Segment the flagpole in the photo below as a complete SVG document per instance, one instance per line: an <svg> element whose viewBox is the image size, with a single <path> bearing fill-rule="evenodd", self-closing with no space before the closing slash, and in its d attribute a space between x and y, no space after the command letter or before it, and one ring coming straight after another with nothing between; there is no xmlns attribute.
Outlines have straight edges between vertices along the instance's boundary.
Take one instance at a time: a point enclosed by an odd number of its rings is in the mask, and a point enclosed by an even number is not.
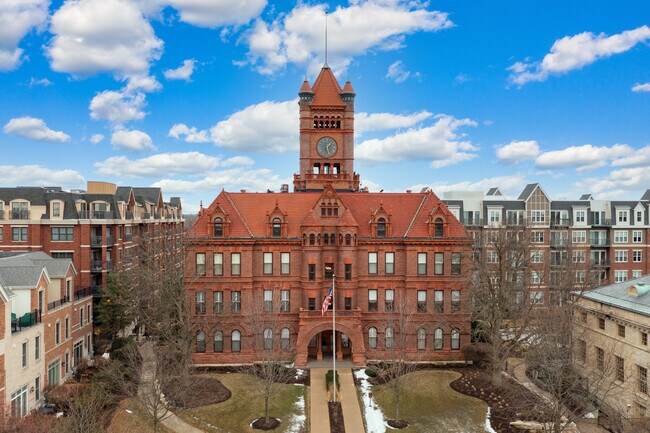
<svg viewBox="0 0 650 433"><path fill-rule="evenodd" d="M333 383L334 387L333 391L334 397L334 403L336 403L337 384L336 377L336 329L335 325L336 309L335 284L335 276L333 273L332 278L332 293L333 303L332 301L333 309Z"/></svg>

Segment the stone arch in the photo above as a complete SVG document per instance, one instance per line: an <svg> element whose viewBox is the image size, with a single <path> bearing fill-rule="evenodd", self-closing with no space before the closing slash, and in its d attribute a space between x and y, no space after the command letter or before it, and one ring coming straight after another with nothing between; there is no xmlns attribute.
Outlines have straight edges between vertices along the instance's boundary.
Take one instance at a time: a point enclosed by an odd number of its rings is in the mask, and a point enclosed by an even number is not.
<svg viewBox="0 0 650 433"><path fill-rule="evenodd" d="M336 322L336 331L345 334L350 340L352 344L352 360L355 365L365 365L365 354L366 352L364 339L361 330L361 324L350 324L345 322L342 317L341 322ZM326 331L332 331L332 322L323 322L314 325L308 329L300 328L296 343L296 365L303 366L307 364L307 347L311 339L320 333Z"/></svg>

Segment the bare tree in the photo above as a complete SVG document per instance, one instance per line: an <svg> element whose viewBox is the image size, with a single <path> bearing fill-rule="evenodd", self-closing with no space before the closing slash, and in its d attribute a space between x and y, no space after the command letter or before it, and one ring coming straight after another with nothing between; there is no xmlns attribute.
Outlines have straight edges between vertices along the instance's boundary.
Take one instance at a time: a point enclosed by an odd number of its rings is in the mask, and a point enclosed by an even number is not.
<svg viewBox="0 0 650 433"><path fill-rule="evenodd" d="M62 420L55 430L56 432L65 433L100 433L104 431L103 427L107 420L107 413L106 408L111 405L113 398L105 388L98 384L93 384L85 388L82 394L68 404L67 416Z"/></svg>

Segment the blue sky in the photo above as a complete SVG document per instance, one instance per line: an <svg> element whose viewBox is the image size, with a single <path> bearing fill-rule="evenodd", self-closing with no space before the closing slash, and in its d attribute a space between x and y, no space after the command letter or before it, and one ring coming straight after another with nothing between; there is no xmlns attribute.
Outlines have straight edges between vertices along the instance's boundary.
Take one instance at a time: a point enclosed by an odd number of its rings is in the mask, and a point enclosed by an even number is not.
<svg viewBox="0 0 650 433"><path fill-rule="evenodd" d="M485 190L498 185L507 195L517 196L526 183L539 182L552 197L573 199L588 191L598 198L639 198L650 183L650 2L638 1L578 1L518 2L357 0L349 2L274 2L263 0L241 0L235 8L226 0L78 0L74 1L12 0L0 3L0 144L4 149L0 167L2 185L60 185L66 188L83 188L87 180L105 180L123 185L162 186L165 197L181 195L186 211L196 211L201 200L208 205L221 189L264 191L290 182L298 167L297 92L305 76L312 83L324 61L324 10L329 12L328 62L342 83L350 79L357 93L356 170L370 190L400 191L430 186L440 195L449 190Z"/></svg>

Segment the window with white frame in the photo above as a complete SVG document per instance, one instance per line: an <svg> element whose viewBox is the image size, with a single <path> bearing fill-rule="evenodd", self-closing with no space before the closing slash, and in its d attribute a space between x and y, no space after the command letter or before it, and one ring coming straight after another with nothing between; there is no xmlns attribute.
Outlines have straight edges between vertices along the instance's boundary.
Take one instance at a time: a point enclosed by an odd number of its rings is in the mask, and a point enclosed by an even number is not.
<svg viewBox="0 0 650 433"><path fill-rule="evenodd" d="M281 293L281 298L280 311L283 312L289 312L290 310L290 291L288 290L281 290L280 295Z"/></svg>
<svg viewBox="0 0 650 433"><path fill-rule="evenodd" d="M577 210L579 211L575 211L575 222L578 223L585 223L586 213L586 211L582 210Z"/></svg>
<svg viewBox="0 0 650 433"><path fill-rule="evenodd" d="M628 231L626 230L615 230L614 235L614 242L617 243L627 243L628 241Z"/></svg>
<svg viewBox="0 0 650 433"><path fill-rule="evenodd" d="M532 231L531 234L531 242L534 243L544 243L544 232L542 231Z"/></svg>
<svg viewBox="0 0 650 433"><path fill-rule="evenodd" d="M27 227L12 227L12 240L15 242L27 242Z"/></svg>
<svg viewBox="0 0 650 433"><path fill-rule="evenodd" d="M385 292L385 311L393 311L394 309L394 302L395 294L394 289L386 289Z"/></svg>
<svg viewBox="0 0 650 433"><path fill-rule="evenodd" d="M264 311L267 312L271 312L273 309L273 291L271 290L264 290L263 292L264 304Z"/></svg>
<svg viewBox="0 0 650 433"><path fill-rule="evenodd" d="M392 348L394 344L394 329L390 326L385 329L385 348L388 349Z"/></svg>
<svg viewBox="0 0 650 433"><path fill-rule="evenodd" d="M541 278L540 273L536 271L532 271L531 274L530 281L531 279L531 284L540 284L541 282Z"/></svg>
<svg viewBox="0 0 650 433"><path fill-rule="evenodd" d="M544 255L542 250L534 250L532 251L531 252L531 263L543 263L543 257Z"/></svg>
<svg viewBox="0 0 650 433"><path fill-rule="evenodd" d="M635 243L642 243L642 231L640 230L633 230L632 235L632 242Z"/></svg>
<svg viewBox="0 0 650 433"><path fill-rule="evenodd" d="M385 273L388 274L393 274L394 272L395 253L393 252L386 252L385 255Z"/></svg>
<svg viewBox="0 0 650 433"><path fill-rule="evenodd" d="M426 275L427 271L427 254L425 253L418 253L417 256L417 274L420 275Z"/></svg>
<svg viewBox="0 0 650 433"><path fill-rule="evenodd" d="M578 284L580 284L585 283L586 279L586 272L581 270L582 271L575 271L574 274L574 282Z"/></svg>
<svg viewBox="0 0 650 433"><path fill-rule="evenodd" d="M281 255L281 273L282 275L286 275L290 274L290 253L288 252L282 252Z"/></svg>
<svg viewBox="0 0 650 433"><path fill-rule="evenodd" d="M267 252L263 253L263 273L266 275L271 275L273 272L273 253L271 252Z"/></svg>
<svg viewBox="0 0 650 433"><path fill-rule="evenodd" d="M213 294L213 308L214 314L221 314L223 311L223 291L214 291Z"/></svg>
<svg viewBox="0 0 650 433"><path fill-rule="evenodd" d="M575 244L582 244L586 243L586 231L582 230L574 230L572 233L572 243Z"/></svg>
<svg viewBox="0 0 650 433"><path fill-rule="evenodd" d="M196 314L205 314L206 312L205 296L205 292L201 291L197 291L195 295L196 299Z"/></svg>
<svg viewBox="0 0 650 433"><path fill-rule="evenodd" d="M434 350L441 350L443 347L443 332L441 328L436 328L434 332Z"/></svg>
<svg viewBox="0 0 650 433"><path fill-rule="evenodd" d="M460 334L459 330L454 328L451 331L450 337L451 341L451 348L452 350L456 350L460 349Z"/></svg>
<svg viewBox="0 0 650 433"><path fill-rule="evenodd" d="M444 273L444 253L435 253L434 256L434 274L437 275L443 275Z"/></svg>
<svg viewBox="0 0 650 433"><path fill-rule="evenodd" d="M420 350L425 350L426 346L426 333L424 329L423 328L419 328L417 332L417 349Z"/></svg>
<svg viewBox="0 0 650 433"><path fill-rule="evenodd" d="M25 340L22 344L22 367L25 368L28 366L28 342L26 341Z"/></svg>
<svg viewBox="0 0 650 433"><path fill-rule="evenodd" d="M223 253L214 253L213 256L213 274L218 276L223 275Z"/></svg>
<svg viewBox="0 0 650 433"><path fill-rule="evenodd" d="M196 276L205 276L205 253L196 253L195 264L196 262Z"/></svg>
<svg viewBox="0 0 650 433"><path fill-rule="evenodd" d="M417 295L417 301L418 303L417 308L418 312L423 313L427 312L427 294L426 290L418 290Z"/></svg>
<svg viewBox="0 0 650 433"><path fill-rule="evenodd" d="M11 414L13 417L20 418L28 414L28 385L24 385L22 388L15 392L11 396L11 405L10 403L11 410Z"/></svg>
<svg viewBox="0 0 650 433"><path fill-rule="evenodd" d="M627 262L628 260L628 251L626 250L615 250L615 262L620 263Z"/></svg>
<svg viewBox="0 0 650 433"><path fill-rule="evenodd" d="M231 253L231 275L235 276L240 275L241 275L241 253Z"/></svg>
<svg viewBox="0 0 650 433"><path fill-rule="evenodd" d="M368 292L368 311L377 311L377 290L375 289L369 289Z"/></svg>
<svg viewBox="0 0 650 433"><path fill-rule="evenodd" d="M626 270L615 270L614 272L615 276L614 280L618 283L619 282L623 282L627 281L628 277L628 271Z"/></svg>
<svg viewBox="0 0 650 433"><path fill-rule="evenodd" d="M574 250L572 253L572 257L573 263L584 263L586 260L586 251L582 250Z"/></svg>
<svg viewBox="0 0 650 433"><path fill-rule="evenodd" d="M632 277L633 279L640 278L642 275L642 271L640 270L633 270L632 273Z"/></svg>
<svg viewBox="0 0 650 433"><path fill-rule="evenodd" d="M544 303L544 293L540 291L531 291L529 295L530 295L530 303L534 305L543 305Z"/></svg>
<svg viewBox="0 0 650 433"><path fill-rule="evenodd" d="M35 352L35 361L39 361L40 360L41 348L41 339L40 335L37 335L35 338L35 342L34 346Z"/></svg>
<svg viewBox="0 0 650 433"><path fill-rule="evenodd" d="M369 348L373 348L373 349L377 347L377 330L375 327L371 327L368 331L368 344Z"/></svg>
<svg viewBox="0 0 650 433"><path fill-rule="evenodd" d="M641 223L643 222L643 211L636 211L636 222Z"/></svg>
<svg viewBox="0 0 650 433"><path fill-rule="evenodd" d="M501 210L490 210L489 213L490 223L495 224L496 224L500 223L501 217Z"/></svg>
<svg viewBox="0 0 650 433"><path fill-rule="evenodd" d="M490 263L498 263L499 261L499 256L497 251L491 250L487 252L487 262Z"/></svg>
<svg viewBox="0 0 650 433"><path fill-rule="evenodd" d="M617 223L623 224L627 224L629 221L629 210L620 210L618 211L617 212Z"/></svg>
<svg viewBox="0 0 650 433"><path fill-rule="evenodd" d="M377 274L377 259L378 253L374 252L369 252L368 255L368 274Z"/></svg>
<svg viewBox="0 0 650 433"><path fill-rule="evenodd" d="M544 223L545 221L545 214L546 214L544 210L532 210L531 213L531 218L533 223Z"/></svg>

